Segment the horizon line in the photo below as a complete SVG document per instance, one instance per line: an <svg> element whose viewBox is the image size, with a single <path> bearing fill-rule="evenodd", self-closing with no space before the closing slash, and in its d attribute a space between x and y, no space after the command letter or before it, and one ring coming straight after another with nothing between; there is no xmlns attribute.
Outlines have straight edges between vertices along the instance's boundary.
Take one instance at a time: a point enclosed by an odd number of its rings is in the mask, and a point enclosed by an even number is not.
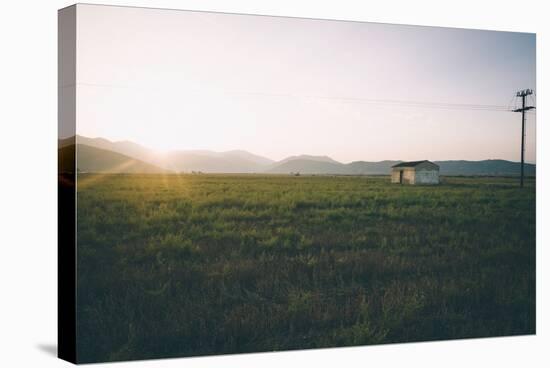
<svg viewBox="0 0 550 368"><path fill-rule="evenodd" d="M471 160L467 159L412 159L408 160L396 159L368 160L361 159L359 160L353 160L348 162L335 160L331 156L326 154L318 155L305 153L295 154L289 154L279 161L266 156L257 154L248 150L237 148L220 151L206 148L196 149L184 149L182 148L166 150L159 150L131 140L126 139L120 140L114 140L107 138L98 136L94 137L90 137L78 134L77 134L63 138L58 137L58 141L66 140L72 138L81 137L89 139L102 139L114 144L119 143L126 143L124 142L135 144L145 149L153 151L157 153L184 152L198 152L202 151L220 154L238 151L245 152L272 161L272 163L277 163L292 157L308 156L315 157L325 157L339 164L346 165L357 162L364 162L379 163L387 161L398 162L402 162L421 161L425 160L434 162L449 161L467 161L471 162L492 161L505 161L513 163L521 163L521 161L514 161L502 158L487 158ZM525 164L536 165L536 161L527 161L526 159ZM94 148L107 150L107 149L95 147Z"/></svg>

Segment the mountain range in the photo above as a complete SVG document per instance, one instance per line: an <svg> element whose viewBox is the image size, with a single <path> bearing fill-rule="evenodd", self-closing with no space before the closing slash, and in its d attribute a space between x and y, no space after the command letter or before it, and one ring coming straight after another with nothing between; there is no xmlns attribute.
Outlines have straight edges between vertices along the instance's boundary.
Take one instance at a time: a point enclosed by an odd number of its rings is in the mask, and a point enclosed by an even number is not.
<svg viewBox="0 0 550 368"><path fill-rule="evenodd" d="M90 138L78 135L76 139L78 170L82 172L131 173L201 172L208 173L258 173L281 174L297 173L305 174L370 175L389 175L392 166L403 161L389 160L375 162L363 161L356 161L349 163L341 163L327 156L300 155L288 157L278 162L243 150L235 150L220 152L204 150L177 150L164 153L159 153L130 141L112 141L102 138ZM461 160L433 161L440 166L441 175L481 175L504 176L519 175L521 163L502 160L491 160L471 161ZM74 147L74 137L59 141L59 149L66 153ZM534 177L537 167L533 164L525 164L525 174Z"/></svg>

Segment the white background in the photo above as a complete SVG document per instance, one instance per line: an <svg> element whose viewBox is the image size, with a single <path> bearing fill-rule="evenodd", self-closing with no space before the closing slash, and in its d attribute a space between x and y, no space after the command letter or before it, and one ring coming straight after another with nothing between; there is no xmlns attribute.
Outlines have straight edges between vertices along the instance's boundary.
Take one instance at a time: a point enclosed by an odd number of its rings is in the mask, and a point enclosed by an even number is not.
<svg viewBox="0 0 550 368"><path fill-rule="evenodd" d="M56 217L57 171L57 9L73 4L69 1L53 0L2 1L0 12L0 317L0 365L6 367L49 367L70 365L56 358L56 315L57 221ZM337 365L354 366L382 366L461 367L465 366L534 367L550 366L550 329L548 315L548 272L545 268L550 258L544 248L550 238L548 228L548 193L549 165L548 130L544 123L547 119L544 101L548 101L549 72L546 66L550 65L550 28L543 1L484 1L480 0L442 1L413 0L368 2L364 1L237 0L167 1L105 1L110 4L321 18L532 32L537 32L537 95L538 99L537 132L537 336L482 339L428 343L417 343L279 353L272 353L120 363L116 366L149 367L172 367L184 365L188 367L258 367L301 366L332 367Z"/></svg>

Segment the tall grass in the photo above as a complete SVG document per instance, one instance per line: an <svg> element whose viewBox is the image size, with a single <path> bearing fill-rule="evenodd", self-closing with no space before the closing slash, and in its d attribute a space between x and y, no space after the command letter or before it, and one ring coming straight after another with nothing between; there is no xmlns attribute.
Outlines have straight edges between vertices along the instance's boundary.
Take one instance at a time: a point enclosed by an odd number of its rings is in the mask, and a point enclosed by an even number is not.
<svg viewBox="0 0 550 368"><path fill-rule="evenodd" d="M534 181L521 191L511 178L446 178L443 185L432 187L390 185L387 178L235 175L80 175L78 179L78 272L77 325L79 362L87 362L353 345L535 333L535 194Z"/></svg>

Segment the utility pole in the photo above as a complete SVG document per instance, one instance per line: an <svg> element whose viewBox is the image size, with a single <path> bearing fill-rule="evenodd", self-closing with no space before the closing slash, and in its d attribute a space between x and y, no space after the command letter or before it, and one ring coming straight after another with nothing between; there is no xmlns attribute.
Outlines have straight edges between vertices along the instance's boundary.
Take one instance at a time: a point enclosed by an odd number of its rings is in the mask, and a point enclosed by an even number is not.
<svg viewBox="0 0 550 368"><path fill-rule="evenodd" d="M517 92L516 96L522 98L522 107L518 109L512 110L515 112L522 112L522 121L521 144L521 166L520 183L520 187L524 187L524 162L525 140L525 112L535 108L534 106L526 106L525 101L526 97L534 93L532 89L528 89Z"/></svg>

